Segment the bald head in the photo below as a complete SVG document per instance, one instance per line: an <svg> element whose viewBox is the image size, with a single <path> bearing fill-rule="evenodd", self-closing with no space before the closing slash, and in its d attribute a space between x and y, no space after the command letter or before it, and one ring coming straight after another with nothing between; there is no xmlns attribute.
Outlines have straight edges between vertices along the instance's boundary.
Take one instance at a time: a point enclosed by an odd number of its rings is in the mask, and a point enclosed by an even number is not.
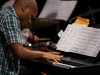
<svg viewBox="0 0 100 75"><path fill-rule="evenodd" d="M37 4L35 0L15 0L15 3L14 1L13 7L20 21L20 24L24 26L21 27L28 27L26 26L30 23L29 22L31 23L32 20L31 20L34 16L35 18L38 12L38 8Z"/></svg>
<svg viewBox="0 0 100 75"><path fill-rule="evenodd" d="M28 4L29 9L33 10L37 13L38 12L38 8L37 4L35 0L15 0L14 4L13 5L13 6L19 8L17 7L21 7L26 4L27 6Z"/></svg>
<svg viewBox="0 0 100 75"><path fill-rule="evenodd" d="M36 1L34 0L15 0L14 4L16 4L20 6L24 5L22 4L27 4L31 6L32 5L36 5L37 7Z"/></svg>

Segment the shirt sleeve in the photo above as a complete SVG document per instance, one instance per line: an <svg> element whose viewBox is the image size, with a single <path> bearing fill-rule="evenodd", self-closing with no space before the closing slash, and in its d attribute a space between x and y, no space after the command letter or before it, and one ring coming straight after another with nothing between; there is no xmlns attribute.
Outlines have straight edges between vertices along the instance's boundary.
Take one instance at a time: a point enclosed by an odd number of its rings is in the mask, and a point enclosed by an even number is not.
<svg viewBox="0 0 100 75"><path fill-rule="evenodd" d="M9 15L8 17L7 15L5 19L4 17L3 28L2 26L3 30L2 28L4 36L4 37L6 41L7 44L9 45L9 44L17 42L18 43L22 43L22 39L20 33L20 28L21 30L20 25L20 23L18 19L14 16L13 15Z"/></svg>

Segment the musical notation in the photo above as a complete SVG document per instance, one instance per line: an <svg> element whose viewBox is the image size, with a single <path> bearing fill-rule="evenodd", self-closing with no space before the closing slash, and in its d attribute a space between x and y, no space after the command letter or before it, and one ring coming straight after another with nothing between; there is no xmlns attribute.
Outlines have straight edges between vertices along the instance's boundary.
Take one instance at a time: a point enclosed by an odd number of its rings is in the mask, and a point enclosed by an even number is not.
<svg viewBox="0 0 100 75"><path fill-rule="evenodd" d="M64 32L62 36L58 42L57 45L58 50L61 50L67 52L72 52L81 54L89 56L96 57L98 53L100 50L100 45L99 47L100 41L100 29L95 28L91 27L87 27L80 25L70 25L72 24L68 25L68 26Z"/></svg>

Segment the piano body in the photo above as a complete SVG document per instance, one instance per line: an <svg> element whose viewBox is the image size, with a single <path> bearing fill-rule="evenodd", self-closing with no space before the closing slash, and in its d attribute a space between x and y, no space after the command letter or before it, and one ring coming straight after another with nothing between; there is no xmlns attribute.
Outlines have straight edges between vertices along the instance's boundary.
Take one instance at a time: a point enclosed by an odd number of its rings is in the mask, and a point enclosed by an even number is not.
<svg viewBox="0 0 100 75"><path fill-rule="evenodd" d="M74 74L79 75L84 75L89 74L96 75L100 75L100 70L99 72L100 68L100 60L99 60L97 55L97 58L92 57L79 54L69 52L65 52L57 50L53 50L56 51L62 52L60 53L64 55L64 58L61 59L61 62L57 63L55 63L51 61L51 63L49 63L37 60L31 60L29 61L25 60L21 60L21 65L25 66L34 71L34 70L38 72L38 71L41 72L47 73L47 75L76 75Z"/></svg>
<svg viewBox="0 0 100 75"><path fill-rule="evenodd" d="M34 60L29 60L31 61L27 60L21 60L21 65L25 66L34 71L39 72L43 72L48 74L46 75L76 75L74 74L81 75L91 74L94 75L100 75L100 71L99 73L100 67L100 54L97 55L97 57L92 57L80 54L68 52L64 52L60 50L57 50L53 48L49 48L52 50L60 52L63 56L64 54L64 58L61 59L61 62L57 63L52 62L52 60L50 63L42 62L44 61ZM58 35L56 35L54 35L53 38L54 39L49 41L55 41L55 39L59 40L58 39L60 38L54 37ZM67 22L63 21L61 22L65 24L64 26L67 25ZM58 32L54 33L56 34ZM55 43L57 42L53 42Z"/></svg>

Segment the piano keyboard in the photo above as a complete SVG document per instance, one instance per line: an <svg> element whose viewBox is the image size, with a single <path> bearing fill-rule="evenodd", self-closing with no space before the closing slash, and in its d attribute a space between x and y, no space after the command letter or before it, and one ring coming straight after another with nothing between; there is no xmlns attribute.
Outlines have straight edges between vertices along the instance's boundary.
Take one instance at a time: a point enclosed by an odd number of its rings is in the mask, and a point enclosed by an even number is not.
<svg viewBox="0 0 100 75"><path fill-rule="evenodd" d="M53 66L55 66L68 69L73 68L77 67L72 65L60 63L56 63L52 61L51 62Z"/></svg>

